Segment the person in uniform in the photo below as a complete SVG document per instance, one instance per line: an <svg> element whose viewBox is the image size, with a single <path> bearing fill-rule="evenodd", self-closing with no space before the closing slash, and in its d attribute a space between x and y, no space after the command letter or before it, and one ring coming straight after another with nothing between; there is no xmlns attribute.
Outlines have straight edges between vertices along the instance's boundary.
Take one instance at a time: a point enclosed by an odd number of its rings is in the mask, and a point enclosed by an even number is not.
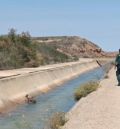
<svg viewBox="0 0 120 129"><path fill-rule="evenodd" d="M117 54L115 61L115 65L117 69L116 72L116 74L118 82L118 86L120 86L120 48L119 50L119 54Z"/></svg>

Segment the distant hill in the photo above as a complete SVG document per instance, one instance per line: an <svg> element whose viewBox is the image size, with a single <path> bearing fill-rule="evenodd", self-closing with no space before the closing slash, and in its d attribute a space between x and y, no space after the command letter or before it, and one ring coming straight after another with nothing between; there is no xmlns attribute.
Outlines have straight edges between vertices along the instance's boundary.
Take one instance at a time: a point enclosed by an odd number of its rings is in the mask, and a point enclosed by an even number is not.
<svg viewBox="0 0 120 129"><path fill-rule="evenodd" d="M114 57L116 54L116 52L106 52L102 50L103 49L99 47L99 46L92 42L84 38L81 38L77 36L59 36L55 37L39 37L33 38L33 40L39 43L43 43L51 46L56 48L56 50L67 55L72 57L74 56L78 58L82 57L83 58L87 58L104 57Z"/></svg>

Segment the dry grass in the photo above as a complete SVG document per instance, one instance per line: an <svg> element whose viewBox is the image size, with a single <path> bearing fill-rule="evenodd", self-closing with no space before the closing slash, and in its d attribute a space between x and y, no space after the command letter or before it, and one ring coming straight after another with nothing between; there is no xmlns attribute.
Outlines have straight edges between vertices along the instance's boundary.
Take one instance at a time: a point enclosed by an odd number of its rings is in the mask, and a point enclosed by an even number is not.
<svg viewBox="0 0 120 129"><path fill-rule="evenodd" d="M58 129L66 123L65 114L66 113L60 112L56 113L51 117L49 124L50 128L51 129Z"/></svg>
<svg viewBox="0 0 120 129"><path fill-rule="evenodd" d="M99 86L99 83L97 82L90 82L86 83L82 85L78 88L76 90L74 94L74 97L77 102L79 100L83 97L85 97L92 92L97 90Z"/></svg>

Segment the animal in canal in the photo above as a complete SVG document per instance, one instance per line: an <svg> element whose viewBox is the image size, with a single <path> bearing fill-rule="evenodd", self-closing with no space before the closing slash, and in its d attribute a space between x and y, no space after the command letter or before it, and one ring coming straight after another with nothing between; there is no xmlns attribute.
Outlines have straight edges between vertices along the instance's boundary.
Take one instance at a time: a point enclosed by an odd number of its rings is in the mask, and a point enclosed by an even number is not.
<svg viewBox="0 0 120 129"><path fill-rule="evenodd" d="M29 96L27 93L25 97L27 99L25 101L29 104L36 104L37 101L35 100L33 96Z"/></svg>

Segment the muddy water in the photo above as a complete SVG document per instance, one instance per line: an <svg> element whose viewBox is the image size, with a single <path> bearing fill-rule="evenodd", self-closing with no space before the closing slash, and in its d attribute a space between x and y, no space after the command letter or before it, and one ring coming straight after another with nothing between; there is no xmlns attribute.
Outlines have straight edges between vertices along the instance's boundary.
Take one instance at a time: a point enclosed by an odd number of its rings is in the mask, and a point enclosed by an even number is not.
<svg viewBox="0 0 120 129"><path fill-rule="evenodd" d="M54 89L46 94L41 95L36 98L37 100L37 104L29 104L31 105L25 104L23 105L18 107L15 111L0 117L0 129L44 129L45 125L46 125L48 120L52 115L53 114L57 112L67 112L73 107L75 103L73 94L74 94L75 89L80 86L80 84L93 80L98 80L102 78L104 74L104 70L101 68L97 68L81 75L67 82L61 86Z"/></svg>

